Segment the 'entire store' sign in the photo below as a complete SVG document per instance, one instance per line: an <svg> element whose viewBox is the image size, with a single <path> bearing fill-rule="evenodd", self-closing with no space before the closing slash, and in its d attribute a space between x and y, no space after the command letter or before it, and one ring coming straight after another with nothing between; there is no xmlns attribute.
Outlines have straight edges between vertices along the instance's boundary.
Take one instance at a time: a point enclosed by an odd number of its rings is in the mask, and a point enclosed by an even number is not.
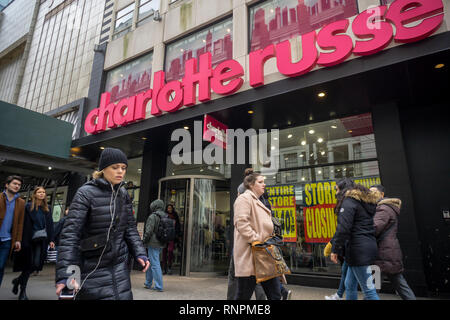
<svg viewBox="0 0 450 320"><path fill-rule="evenodd" d="M327 67L338 65L348 59L352 53L361 56L373 55L387 47L393 40L399 43L410 43L422 40L433 34L441 25L444 17L442 0L397 0L388 7L384 6L369 9L359 14L352 22L352 30L357 39L354 43L351 37L346 33L350 25L350 19L340 20L326 25L317 34L315 30L301 36L302 48L302 59L297 62L292 62L291 47L289 40L249 53L249 82L252 87L264 86L264 65L270 58L276 58L278 71L287 77L296 77L310 72L316 65ZM211 90L220 95L229 95L238 91L243 84L244 69L240 63L234 60L228 60L221 63L213 69L211 61L211 53L207 52L199 57L187 61L185 67L185 77L180 81L165 82L165 71L154 73L153 88L143 93L122 100L115 104L110 102L110 92L102 93L100 107L91 111L85 121L85 132L95 134L119 126L124 126L145 119L147 105L151 100L151 115L156 116L162 115L162 112L175 112L183 106L189 107L196 105L196 85L199 87L198 101L203 102L211 101ZM334 50L331 52L318 52L316 45L325 50ZM421 21L416 25L409 28L404 25ZM169 98L175 93L174 99Z"/></svg>

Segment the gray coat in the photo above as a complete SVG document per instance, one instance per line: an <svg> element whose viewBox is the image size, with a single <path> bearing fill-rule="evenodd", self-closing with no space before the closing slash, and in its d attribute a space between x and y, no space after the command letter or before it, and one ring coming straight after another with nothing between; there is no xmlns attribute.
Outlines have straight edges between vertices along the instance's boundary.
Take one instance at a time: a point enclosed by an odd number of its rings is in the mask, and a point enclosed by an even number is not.
<svg viewBox="0 0 450 320"><path fill-rule="evenodd" d="M145 246L155 248L164 248L165 244L161 243L156 237L156 233L160 219L159 214L163 217L169 216L164 211L164 202L158 199L152 202L150 206L150 214L146 221L143 240Z"/></svg>

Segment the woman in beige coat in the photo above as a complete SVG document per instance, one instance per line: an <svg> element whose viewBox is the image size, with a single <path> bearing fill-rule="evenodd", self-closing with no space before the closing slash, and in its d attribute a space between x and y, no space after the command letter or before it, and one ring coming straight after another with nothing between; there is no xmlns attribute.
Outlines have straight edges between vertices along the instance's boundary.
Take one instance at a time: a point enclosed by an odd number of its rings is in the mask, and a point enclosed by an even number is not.
<svg viewBox="0 0 450 320"><path fill-rule="evenodd" d="M234 248L233 252L235 267L235 276L238 282L238 287L236 296L236 300L250 300L256 285L255 273L251 248L251 244L256 241L263 241L268 237L272 235L274 226L271 217L271 212L258 198L264 193L265 185L263 176L257 173L254 173L247 176L244 181L246 192L238 197L234 204ZM268 299L271 300L281 300L279 278L274 278L261 283Z"/></svg>

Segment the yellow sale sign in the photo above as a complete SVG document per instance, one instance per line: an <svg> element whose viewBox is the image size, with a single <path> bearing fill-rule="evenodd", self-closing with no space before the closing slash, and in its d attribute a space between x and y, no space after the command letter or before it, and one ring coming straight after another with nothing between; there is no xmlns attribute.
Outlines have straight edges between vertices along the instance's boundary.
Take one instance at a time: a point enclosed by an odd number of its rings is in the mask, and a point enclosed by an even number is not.
<svg viewBox="0 0 450 320"><path fill-rule="evenodd" d="M294 185L286 185L284 186L265 186L269 196L269 201L271 205L274 216L280 221L282 228L283 242L297 242L296 205L294 187Z"/></svg>

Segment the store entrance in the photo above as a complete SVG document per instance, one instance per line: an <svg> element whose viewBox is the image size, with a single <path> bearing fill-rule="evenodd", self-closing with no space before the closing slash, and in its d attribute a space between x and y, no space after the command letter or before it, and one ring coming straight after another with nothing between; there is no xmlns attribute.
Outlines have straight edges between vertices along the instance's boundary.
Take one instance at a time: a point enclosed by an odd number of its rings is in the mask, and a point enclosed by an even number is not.
<svg viewBox="0 0 450 320"><path fill-rule="evenodd" d="M230 219L230 204L229 181L215 177L207 176L177 176L160 179L159 184L159 198L167 204L172 204L179 217L180 234L173 247L173 260L171 268L173 274L189 276L191 272L203 272L223 274L227 273L230 253L231 228ZM164 269L164 261L168 262L171 248L169 246L163 251L162 264Z"/></svg>

